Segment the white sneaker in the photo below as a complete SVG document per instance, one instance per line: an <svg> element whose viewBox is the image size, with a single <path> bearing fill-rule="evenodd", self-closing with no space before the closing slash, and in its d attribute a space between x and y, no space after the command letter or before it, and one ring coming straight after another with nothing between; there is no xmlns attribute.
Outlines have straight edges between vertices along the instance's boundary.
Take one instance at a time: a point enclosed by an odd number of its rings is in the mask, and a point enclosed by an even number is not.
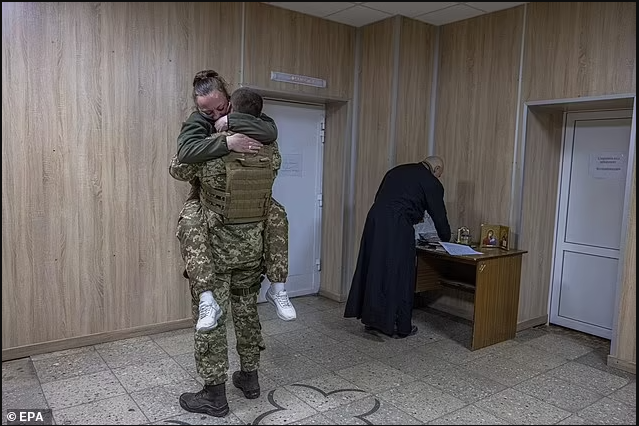
<svg viewBox="0 0 639 426"><path fill-rule="evenodd" d="M291 303L287 294L285 290L280 291L274 295L270 287L266 292L265 296L266 300L276 307L277 314L279 318L285 321L290 321L296 319L296 311Z"/></svg>
<svg viewBox="0 0 639 426"><path fill-rule="evenodd" d="M222 314L222 310L215 300L202 300L199 304L199 318L195 328L196 328L196 332L206 332L211 330L217 327L217 323Z"/></svg>

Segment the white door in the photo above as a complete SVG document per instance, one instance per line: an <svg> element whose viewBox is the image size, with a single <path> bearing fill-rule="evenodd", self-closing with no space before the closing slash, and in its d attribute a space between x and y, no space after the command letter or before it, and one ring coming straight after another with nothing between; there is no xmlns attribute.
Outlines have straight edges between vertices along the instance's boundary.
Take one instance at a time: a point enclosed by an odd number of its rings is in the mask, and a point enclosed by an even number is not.
<svg viewBox="0 0 639 426"><path fill-rule="evenodd" d="M575 112L567 114L560 180L560 188L550 313L550 322L555 324L609 339L611 339L617 283L627 168L631 129L632 111Z"/></svg>
<svg viewBox="0 0 639 426"><path fill-rule="evenodd" d="M278 143L282 158L282 165L274 184L273 196L286 210L289 223L289 273L286 289L290 297L318 293L320 284L320 264L321 207L324 117L324 106L266 100L263 112L274 119L278 127ZM264 301L264 293L270 284L267 278L263 284L258 301Z"/></svg>

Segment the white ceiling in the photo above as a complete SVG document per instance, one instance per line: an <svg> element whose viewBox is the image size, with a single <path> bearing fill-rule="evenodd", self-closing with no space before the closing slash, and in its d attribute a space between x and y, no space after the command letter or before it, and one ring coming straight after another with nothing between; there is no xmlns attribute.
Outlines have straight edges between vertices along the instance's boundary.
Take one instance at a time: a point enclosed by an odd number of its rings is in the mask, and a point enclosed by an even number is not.
<svg viewBox="0 0 639 426"><path fill-rule="evenodd" d="M353 26L360 27L396 15L400 15L438 26L496 11L511 8L528 2L324 2L264 2L271 5L315 16Z"/></svg>

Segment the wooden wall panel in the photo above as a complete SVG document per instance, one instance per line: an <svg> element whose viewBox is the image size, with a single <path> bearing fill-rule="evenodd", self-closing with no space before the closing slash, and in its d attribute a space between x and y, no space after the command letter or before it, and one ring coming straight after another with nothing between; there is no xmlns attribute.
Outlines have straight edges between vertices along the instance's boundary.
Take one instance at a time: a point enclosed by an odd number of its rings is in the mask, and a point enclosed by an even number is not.
<svg viewBox="0 0 639 426"><path fill-rule="evenodd" d="M402 18L401 22L399 62L396 126L396 163L399 164L419 161L428 155L428 137L430 128L433 64L435 59L436 27L422 22L407 18Z"/></svg>
<svg viewBox="0 0 639 426"><path fill-rule="evenodd" d="M317 96L338 98L346 100L351 98L353 91L353 78L355 35L355 28L334 22L257 2L246 2L246 27L244 84L272 90L303 93ZM327 88L322 88L270 81L271 70L320 78L327 80Z"/></svg>
<svg viewBox="0 0 639 426"><path fill-rule="evenodd" d="M103 302L103 231L100 226L103 197L98 186L105 166L100 160L102 136L99 109L101 90L99 19L93 5L80 3L76 6L28 3L3 3L3 74L2 215L3 346L28 343L31 339L52 339L80 333L91 333L102 326ZM85 36L81 43L75 41L75 31ZM78 136L88 142L78 145Z"/></svg>
<svg viewBox="0 0 639 426"><path fill-rule="evenodd" d="M462 225L470 227L473 237L478 238L481 222L508 224L511 198L511 181L517 107L517 95L523 19L523 7L518 7L440 27L440 60L435 127L435 154L444 157L445 169L442 179L446 193L445 198L451 226L453 230Z"/></svg>
<svg viewBox="0 0 639 426"><path fill-rule="evenodd" d="M168 161L175 152L178 130L191 108L190 92L193 73L205 68L217 69L234 84L238 82L241 46L241 5L206 3L3 3L3 130L2 141L3 191L3 286L3 349L189 318L187 282L180 276L183 266L174 232L177 218L187 187L168 176Z"/></svg>
<svg viewBox="0 0 639 426"><path fill-rule="evenodd" d="M612 357L626 369L633 369L636 374L636 153L633 170L632 186L630 204L630 209L628 221L627 238L623 260L624 266L620 305L617 319L618 327L616 331L616 337L611 352Z"/></svg>
<svg viewBox="0 0 639 426"><path fill-rule="evenodd" d="M537 319L543 324L548 313L548 301L551 279L555 225L563 130L563 111L532 109L528 115L525 149L525 161L522 204L522 226L519 237L519 247L529 252L523 256L518 321L523 322Z"/></svg>
<svg viewBox="0 0 639 426"><path fill-rule="evenodd" d="M173 27L176 36L168 40L166 46L156 46L161 49L166 49L171 63L177 69L181 69L178 73L181 79L186 79L186 86L178 80L179 87L186 87L180 94L180 100L183 92L187 97L188 108L186 112L190 114L193 103L191 98L192 82L193 77L198 71L206 69L214 69L222 75L233 89L238 87L241 82L241 71L242 7L240 3L215 2L200 2L173 4L170 17L156 15L154 25ZM179 58L177 65L172 57Z"/></svg>
<svg viewBox="0 0 639 426"><path fill-rule="evenodd" d="M349 116L350 103L331 103L326 106L326 125L324 151L324 158L322 219L321 254L322 264L320 294L340 302L344 298L342 278L344 249L344 243L347 232L344 225L345 215L345 192L350 173L348 173L346 165L350 165L351 139Z"/></svg>
<svg viewBox="0 0 639 426"><path fill-rule="evenodd" d="M636 2L532 2L528 4L523 75L523 100L544 100L636 92Z"/></svg>
<svg viewBox="0 0 639 426"><path fill-rule="evenodd" d="M354 247L353 266L356 261L363 228L368 211L373 202L377 189L390 165L390 107L392 103L393 45L393 17L367 26L361 29L362 51L361 62L359 110L358 115L359 135L357 145L355 188L355 208Z"/></svg>

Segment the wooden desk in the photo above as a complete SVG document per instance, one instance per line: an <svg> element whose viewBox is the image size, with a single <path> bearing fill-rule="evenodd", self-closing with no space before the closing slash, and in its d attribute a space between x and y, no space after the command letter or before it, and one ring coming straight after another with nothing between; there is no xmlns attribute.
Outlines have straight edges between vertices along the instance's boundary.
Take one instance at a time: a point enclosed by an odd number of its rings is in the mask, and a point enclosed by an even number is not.
<svg viewBox="0 0 639 426"><path fill-rule="evenodd" d="M527 251L478 248L482 255L452 256L447 253L417 246L417 274L415 292L438 290L448 286L474 294L473 328L471 350L475 350L514 338L517 325L522 255Z"/></svg>

